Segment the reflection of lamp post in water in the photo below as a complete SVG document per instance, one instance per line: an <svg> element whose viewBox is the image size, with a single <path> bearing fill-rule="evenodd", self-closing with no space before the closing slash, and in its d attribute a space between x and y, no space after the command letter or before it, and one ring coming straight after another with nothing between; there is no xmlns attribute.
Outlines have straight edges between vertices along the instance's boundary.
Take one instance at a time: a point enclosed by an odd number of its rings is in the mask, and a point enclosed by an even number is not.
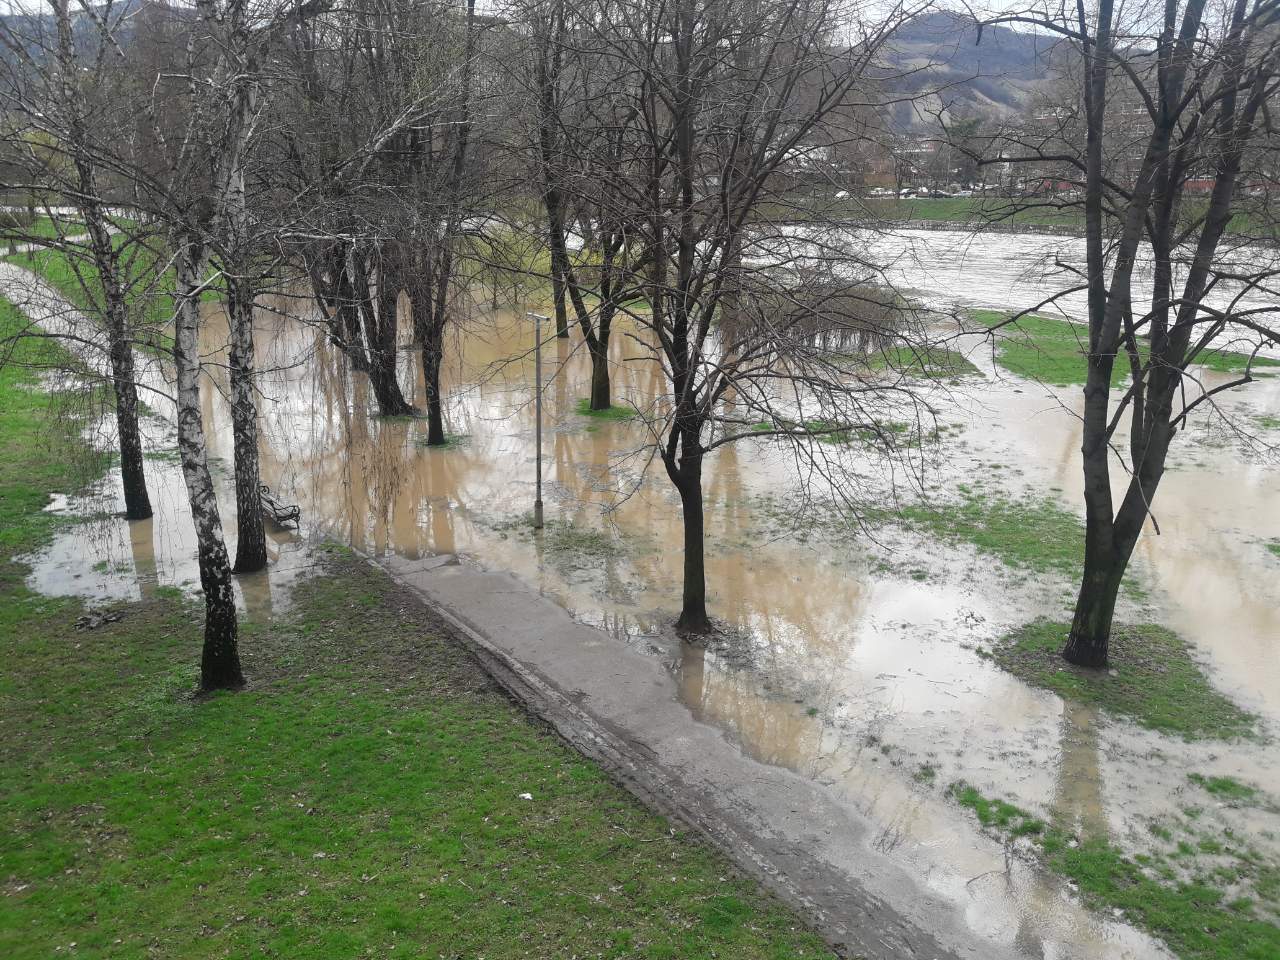
<svg viewBox="0 0 1280 960"><path fill-rule="evenodd" d="M542 472L542 409L541 364L541 324L550 318L529 311L526 315L535 321L535 375L536 445L536 486L533 525L535 529L543 529Z"/></svg>

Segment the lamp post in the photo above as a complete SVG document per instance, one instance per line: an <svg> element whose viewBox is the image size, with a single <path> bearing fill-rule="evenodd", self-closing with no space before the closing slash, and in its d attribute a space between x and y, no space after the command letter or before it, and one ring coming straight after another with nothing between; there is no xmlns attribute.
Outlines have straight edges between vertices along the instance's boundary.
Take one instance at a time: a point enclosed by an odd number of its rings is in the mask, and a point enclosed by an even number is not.
<svg viewBox="0 0 1280 960"><path fill-rule="evenodd" d="M535 322L535 384L536 436L535 442L536 450L536 490L535 494L533 528L539 530L543 528L542 473L542 400L541 355L541 324L550 319L546 316L528 311L527 316Z"/></svg>

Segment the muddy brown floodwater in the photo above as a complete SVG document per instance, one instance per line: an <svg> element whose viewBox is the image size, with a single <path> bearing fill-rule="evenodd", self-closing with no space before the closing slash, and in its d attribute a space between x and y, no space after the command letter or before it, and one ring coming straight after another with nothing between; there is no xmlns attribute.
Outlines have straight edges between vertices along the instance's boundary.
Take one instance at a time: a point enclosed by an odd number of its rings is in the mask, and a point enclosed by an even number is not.
<svg viewBox="0 0 1280 960"><path fill-rule="evenodd" d="M801 487L793 463L777 442L749 441L723 450L709 462L706 482L710 607L728 627L710 646L681 643L668 630L679 600L680 505L660 469L646 470L645 431L638 423L593 419L575 412L590 383L586 354L561 340L545 347L547 530L538 538L527 530L534 486L531 332L519 312L477 310L452 347L447 374L449 447L428 450L424 421L376 419L368 386L314 327L282 315L306 305L281 301L259 315L262 479L303 510L301 534L275 533L270 573L239 580L242 604L256 617L287 601L288 582L308 567L307 541L326 536L376 555L457 555L463 562L510 570L583 620L667 662L694 717L722 729L753 757L812 778L878 823L874 847L902 864L921 886L952 902L970 928L1008 955L1071 958L1162 957L1162 947L1120 921L1084 910L1068 886L979 829L944 789L957 780L1141 850L1151 822L1190 804L1187 772L1236 776L1280 797L1280 764L1269 763L1264 744L1188 744L1113 721L1021 683L974 650L1037 615L1063 616L1075 584L1056 576L1014 572L973 549L887 528L874 538L834 531L795 512L787 495ZM1219 686L1275 728L1280 721L1280 564L1264 546L1280 536L1275 465L1192 429L1159 495L1160 550L1150 532L1141 543L1136 574L1147 589L1149 611L1192 642ZM982 370L941 407L949 430L929 480L932 497L975 479L1008 496L1047 496L1074 510L1079 502L1077 396L998 375L980 346L971 355ZM195 588L194 549L170 432L157 420L149 428L155 521L130 525L109 516L68 530L34 562L33 583L40 590L93 597L136 596L166 585ZM204 403L226 531L234 533L230 426L223 368L211 365ZM639 402L658 391L654 367L629 359L635 346L615 336L615 396ZM1208 814L1275 857L1278 820L1271 811L1221 807ZM1280 380L1264 379L1229 402L1257 417L1280 417ZM209 308L203 348L215 360L226 348L225 320ZM414 352L402 353L402 380L423 397ZM75 500L53 508L84 511Z"/></svg>

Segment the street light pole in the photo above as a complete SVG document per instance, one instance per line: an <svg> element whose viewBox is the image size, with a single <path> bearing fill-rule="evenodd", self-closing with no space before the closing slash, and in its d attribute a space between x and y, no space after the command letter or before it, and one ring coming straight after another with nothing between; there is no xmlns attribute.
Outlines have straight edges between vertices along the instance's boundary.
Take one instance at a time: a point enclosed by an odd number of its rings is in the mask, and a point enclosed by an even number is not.
<svg viewBox="0 0 1280 960"><path fill-rule="evenodd" d="M542 490L542 387L541 364L541 325L548 317L530 311L527 316L535 321L535 375L536 445L536 490L535 494L533 528L540 530L544 527Z"/></svg>

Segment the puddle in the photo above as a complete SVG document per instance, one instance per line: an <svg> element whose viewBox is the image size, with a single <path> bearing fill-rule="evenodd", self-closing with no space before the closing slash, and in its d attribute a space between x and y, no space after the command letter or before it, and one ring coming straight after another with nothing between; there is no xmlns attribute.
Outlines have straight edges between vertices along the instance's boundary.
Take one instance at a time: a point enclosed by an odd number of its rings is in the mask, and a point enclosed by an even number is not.
<svg viewBox="0 0 1280 960"><path fill-rule="evenodd" d="M141 600L155 597L159 588L176 588L193 597L200 592L196 548L180 467L170 459L147 459L147 475L155 516L144 520L124 520L119 471L114 469L82 496L55 494L45 511L80 519L56 532L51 542L38 553L19 559L33 567L27 585L40 593L81 597L92 603ZM257 620L287 609L293 585L315 567L315 559L303 539L292 531L268 528L269 571L234 577L238 608ZM234 533L234 489L224 471L215 471L215 482L224 519Z"/></svg>
<svg viewBox="0 0 1280 960"><path fill-rule="evenodd" d="M488 567L510 570L587 622L667 660L695 717L722 728L753 756L820 781L882 825L874 843L955 904L974 930L1027 956L1101 958L1162 956L1155 944L1122 924L1084 912L1069 889L978 829L944 791L958 780L1139 850L1150 822L1206 800L1186 779L1189 772L1235 776L1280 797L1280 769L1263 745L1184 744L1112 722L1020 683L974 649L1041 613L1063 616L1075 584L1053 575L1012 572L971 549L885 533L878 544L854 533L835 540L803 528L784 535L761 503L785 501L798 488L793 462L780 444L751 440L711 457L706 474L710 608L728 627L710 647L677 643L667 631L679 601L680 503L659 469L645 470L644 434L637 424L594 420L575 412L590 383L587 357L562 340L544 348L547 532L536 538L522 521L534 498L532 374L531 330L517 312L476 310L447 352L447 429L466 440L441 450L425 448L425 422L372 417L370 389L316 328L280 315L308 307L296 299L260 312L262 480L303 510L300 534L273 536L270 574L239 579L241 603L255 616L287 601L288 583L309 565L305 542L330 537L376 555L458 554ZM1203 467L1185 465L1200 457L1181 444L1156 504L1163 538L1143 537L1137 563L1158 618L1191 641L1221 687L1280 730L1280 564L1263 545L1280 536L1275 467L1226 450ZM943 404L942 421L962 425L943 440L947 465L929 475L939 494L979 478L1014 498L1029 490L1078 509L1076 390L1054 395L1033 384L998 379L980 350L973 352L986 375ZM181 477L158 430L147 466L157 518L133 525L109 515L64 531L34 563L34 588L95 598L144 596L161 584L190 588L197 576ZM234 535L230 426L223 367L211 367L203 406L225 529ZM615 396L639 401L658 392L657 374L620 329L615 338ZM1276 857L1280 819L1264 810L1214 807L1209 818ZM1253 383L1237 400L1257 416L1280 417L1280 380ZM203 349L212 357L226 349L225 321L210 308ZM415 352L404 346L400 380L422 401ZM102 511L99 497L50 505L61 512Z"/></svg>

